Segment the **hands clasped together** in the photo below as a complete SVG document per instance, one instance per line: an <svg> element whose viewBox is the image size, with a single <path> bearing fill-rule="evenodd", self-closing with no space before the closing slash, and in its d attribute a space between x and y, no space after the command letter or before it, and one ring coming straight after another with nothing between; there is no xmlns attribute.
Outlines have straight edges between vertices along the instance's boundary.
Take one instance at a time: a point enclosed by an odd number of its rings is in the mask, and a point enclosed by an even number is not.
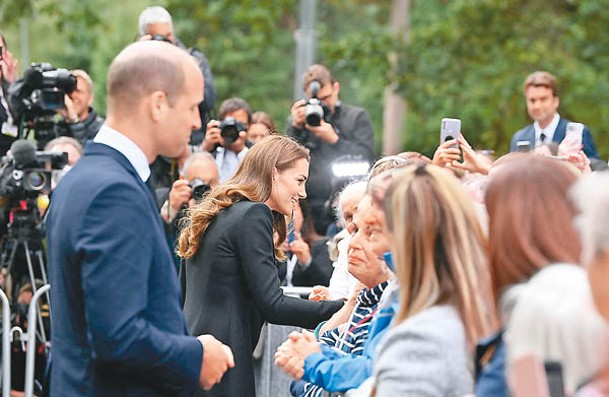
<svg viewBox="0 0 609 397"><path fill-rule="evenodd" d="M297 380L301 379L304 374L304 361L310 354L322 352L320 346L313 333L305 330L301 332L292 332L289 337L277 350L275 354L275 365L279 367L290 376Z"/></svg>

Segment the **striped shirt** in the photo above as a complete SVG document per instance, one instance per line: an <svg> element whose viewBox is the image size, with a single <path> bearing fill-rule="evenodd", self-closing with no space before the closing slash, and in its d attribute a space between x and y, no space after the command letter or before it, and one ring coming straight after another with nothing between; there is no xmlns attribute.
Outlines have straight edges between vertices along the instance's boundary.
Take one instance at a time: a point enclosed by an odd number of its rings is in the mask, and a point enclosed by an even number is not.
<svg viewBox="0 0 609 397"><path fill-rule="evenodd" d="M332 330L326 331L319 339L320 342L332 347L342 353L357 356L362 354L365 341L368 337L369 328L372 318L378 309L378 304L383 292L388 284L388 280L370 289L364 289L359 295L351 317L346 327L338 327ZM324 389L316 385L307 382L304 387L304 397L321 397L329 394Z"/></svg>

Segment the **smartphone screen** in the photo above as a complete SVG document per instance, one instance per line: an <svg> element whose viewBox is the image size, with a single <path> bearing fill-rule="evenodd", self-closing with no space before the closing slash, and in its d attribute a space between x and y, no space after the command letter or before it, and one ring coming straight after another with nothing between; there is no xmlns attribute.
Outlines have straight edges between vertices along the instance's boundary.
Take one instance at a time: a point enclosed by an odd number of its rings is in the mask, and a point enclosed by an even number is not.
<svg viewBox="0 0 609 397"><path fill-rule="evenodd" d="M583 134L584 126L582 123L570 122L566 125L565 141L576 143L581 145L583 140Z"/></svg>
<svg viewBox="0 0 609 397"><path fill-rule="evenodd" d="M441 131L440 144L441 144L449 140L454 140L458 139L461 133L461 119L443 118L441 121ZM454 147L458 147L458 144L454 146Z"/></svg>

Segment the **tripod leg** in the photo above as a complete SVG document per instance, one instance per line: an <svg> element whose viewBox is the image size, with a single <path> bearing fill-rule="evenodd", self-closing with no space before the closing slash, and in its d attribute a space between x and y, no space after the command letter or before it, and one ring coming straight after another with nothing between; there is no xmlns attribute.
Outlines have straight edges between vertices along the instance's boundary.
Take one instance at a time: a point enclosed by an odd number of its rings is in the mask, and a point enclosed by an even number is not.
<svg viewBox="0 0 609 397"><path fill-rule="evenodd" d="M25 254L31 281L33 293L36 294L37 290L35 275L31 258L31 255L28 242L24 241ZM46 345L47 342L46 333L44 329L44 325L42 321L42 315L39 302L35 302L38 306L37 314L38 320L40 340Z"/></svg>

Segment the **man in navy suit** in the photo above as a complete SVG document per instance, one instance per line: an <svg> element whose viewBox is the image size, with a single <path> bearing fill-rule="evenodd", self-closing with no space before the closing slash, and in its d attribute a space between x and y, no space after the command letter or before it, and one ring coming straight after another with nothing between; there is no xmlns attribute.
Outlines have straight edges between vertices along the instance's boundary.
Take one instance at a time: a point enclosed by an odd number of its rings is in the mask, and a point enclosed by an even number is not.
<svg viewBox="0 0 609 397"><path fill-rule="evenodd" d="M515 133L511 142L510 151L517 151L519 141L528 141L531 149L533 149L540 146L545 143L555 142L560 143L564 140L566 131L566 125L570 121L559 116L557 110L560 102L558 96L556 80L555 76L545 71L536 71L527 77L524 86L524 91L528 114L535 122L527 126ZM586 126L583 132L583 151L590 158L599 158L589 130Z"/></svg>
<svg viewBox="0 0 609 397"><path fill-rule="evenodd" d="M150 173L149 165L158 155L176 157L188 142L192 130L200 127L199 104L203 98L203 79L195 61L183 50L164 42L146 41L129 45L113 60L108 73L108 118L93 141L87 144L83 158L62 180L54 192L47 225L49 276L51 284L52 332L50 396L188 396L199 386L208 389L220 380L224 372L234 365L231 350L208 334L196 338L187 335L178 281L157 208L147 183Z"/></svg>

